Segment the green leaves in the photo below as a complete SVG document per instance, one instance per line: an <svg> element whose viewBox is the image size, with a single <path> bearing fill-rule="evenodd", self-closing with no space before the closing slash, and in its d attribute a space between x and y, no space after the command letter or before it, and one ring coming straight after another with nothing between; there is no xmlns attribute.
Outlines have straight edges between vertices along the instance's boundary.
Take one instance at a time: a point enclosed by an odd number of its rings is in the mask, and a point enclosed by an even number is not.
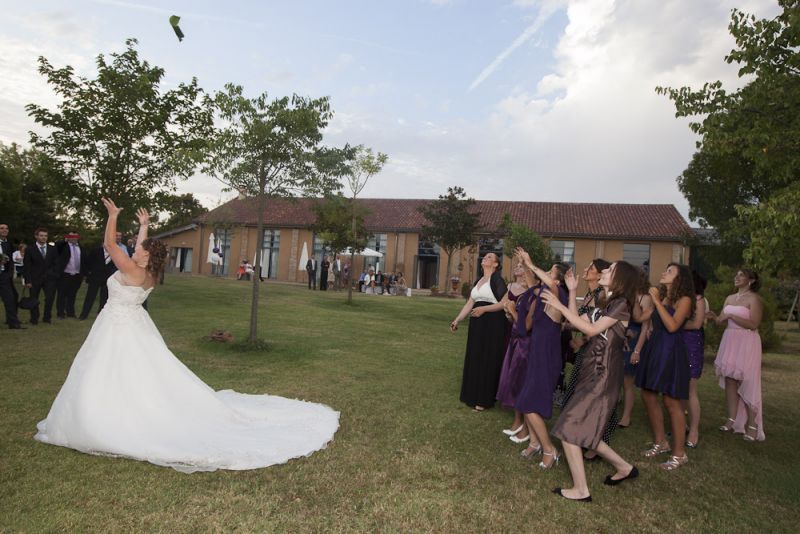
<svg viewBox="0 0 800 534"><path fill-rule="evenodd" d="M753 222L772 225L774 232L790 231L790 214L772 211L772 203L788 207L784 198L800 179L800 30L800 0L780 0L783 12L772 20L761 20L738 10L733 10L729 29L736 41L736 47L724 60L740 65L739 76L749 78L745 86L733 92L727 92L719 81L705 84L698 92L686 87L678 89L658 87L656 91L669 97L676 104L676 117L697 116L701 119L690 123L690 128L699 135L698 150L688 167L678 179L679 187L690 203L690 217L717 228L724 240L749 245L746 256L772 270L782 268L798 271L791 259L791 237L779 232L770 257L783 259L777 261L758 259L768 250L759 248L764 236L758 235L758 229L748 227Z"/></svg>
<svg viewBox="0 0 800 534"><path fill-rule="evenodd" d="M42 136L31 133L31 142L55 162L65 183L62 189L71 193L70 201L86 223L102 224L106 213L99 202L100 196L109 196L131 213L139 206L147 206L154 211L159 209L157 193L175 191L176 179L185 179L193 174L206 149L206 139L212 130L212 113L202 102L202 92L195 79L164 92L159 86L165 71L141 60L135 48L137 40L128 38L125 52L110 54L110 62L101 54L96 61L98 72L94 79L76 77L71 66L56 69L43 57L39 59L39 71L62 100L55 111L35 104L26 105L27 112L38 123L50 130L50 135ZM129 223L126 219L121 221L122 227Z"/></svg>

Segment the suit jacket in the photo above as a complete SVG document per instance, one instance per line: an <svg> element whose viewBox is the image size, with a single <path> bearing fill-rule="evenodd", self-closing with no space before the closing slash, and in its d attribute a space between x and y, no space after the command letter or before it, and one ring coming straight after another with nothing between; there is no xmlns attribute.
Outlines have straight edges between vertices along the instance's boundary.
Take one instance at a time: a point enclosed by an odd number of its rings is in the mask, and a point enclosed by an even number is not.
<svg viewBox="0 0 800 534"><path fill-rule="evenodd" d="M64 240L57 242L55 246L58 253L57 270L59 276L64 273L64 271L68 265L71 257L71 248L68 242ZM85 274L86 268L87 255L85 249L79 245L77 245L80 250L80 257L79 274Z"/></svg>
<svg viewBox="0 0 800 534"><path fill-rule="evenodd" d="M88 283L98 285L105 284L107 280L117 269L113 261L105 262L105 254L104 247L101 245L90 250L87 255L85 265L85 273Z"/></svg>
<svg viewBox="0 0 800 534"><path fill-rule="evenodd" d="M57 279L61 273L58 270L58 254L55 247L48 244L46 250L46 255L44 258L40 251L38 243L35 242L27 247L23 262L23 274L25 282L37 285L42 284L48 279Z"/></svg>
<svg viewBox="0 0 800 534"><path fill-rule="evenodd" d="M330 266L330 262L325 260L324 259L321 263L321 267L322 273L326 274L329 272Z"/></svg>
<svg viewBox="0 0 800 534"><path fill-rule="evenodd" d="M316 273L317 268L316 261L312 259L307 260L306 268L307 272L312 273Z"/></svg>
<svg viewBox="0 0 800 534"><path fill-rule="evenodd" d="M12 258L13 252L13 248L11 242L7 240L0 243L0 254L4 255L8 257L7 263L0 268L0 276L10 276L13 272L14 268L14 264Z"/></svg>

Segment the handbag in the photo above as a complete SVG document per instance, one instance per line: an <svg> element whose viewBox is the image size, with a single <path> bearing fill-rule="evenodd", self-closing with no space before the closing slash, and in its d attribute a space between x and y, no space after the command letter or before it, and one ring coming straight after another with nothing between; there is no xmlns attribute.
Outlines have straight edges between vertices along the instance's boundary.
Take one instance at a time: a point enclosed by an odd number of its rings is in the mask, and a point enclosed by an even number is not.
<svg viewBox="0 0 800 534"><path fill-rule="evenodd" d="M21 297L18 303L18 307L23 309L30 310L34 309L38 306L39 302L38 298L30 297L30 292L28 288L25 288ZM28 296L24 296L26 292L28 292Z"/></svg>

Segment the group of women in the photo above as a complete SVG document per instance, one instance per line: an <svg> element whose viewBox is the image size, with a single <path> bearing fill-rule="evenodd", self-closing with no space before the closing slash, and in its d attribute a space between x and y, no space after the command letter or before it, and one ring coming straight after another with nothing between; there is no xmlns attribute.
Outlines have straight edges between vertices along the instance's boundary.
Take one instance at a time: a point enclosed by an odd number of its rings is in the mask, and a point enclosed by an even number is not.
<svg viewBox="0 0 800 534"><path fill-rule="evenodd" d="M715 362L715 372L726 394L728 419L719 430L743 434L746 441L764 440L761 409L761 344L758 332L763 306L758 294L759 282L756 272L740 268L734 280L736 292L728 297L720 314L711 312L703 295L706 282L686 266L671 262L661 275L658 286L650 287L647 274L623 260L612 263L596 258L582 271L588 290L580 304L577 298L578 280L568 264L555 262L547 272L534 264L526 251L517 247L513 258L514 280L507 286L501 274L501 258L490 252L481 261L483 274L472 290L469 298L450 326L453 331L469 316L469 328L460 399L478 412L493 406L496 400L515 413L511 428L502 430L514 443L529 443L521 453L524 458L542 457L538 467L549 470L565 457L573 479L573 488L552 490L566 499L588 502L591 498L583 462L599 456L614 467L603 483L612 486L638 477L638 469L612 449L609 442L615 429L630 426L636 388L640 389L653 437L653 445L642 453L645 458L664 458L659 467L670 472L689 462L686 450L699 446L700 403L696 392L703 365L705 321L727 324ZM554 402L567 359L574 363L559 403ZM553 415L554 404L561 404L559 417L549 432L545 422ZM666 430L662 404L669 417L669 435ZM562 454L550 436L560 439ZM622 396L622 414L618 417L617 406Z"/></svg>

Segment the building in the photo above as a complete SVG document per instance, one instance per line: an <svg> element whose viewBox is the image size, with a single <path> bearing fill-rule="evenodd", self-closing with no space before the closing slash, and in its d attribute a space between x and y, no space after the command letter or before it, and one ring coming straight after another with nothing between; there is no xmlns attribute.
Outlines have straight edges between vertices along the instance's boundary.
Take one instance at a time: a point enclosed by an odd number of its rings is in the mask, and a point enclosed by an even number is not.
<svg viewBox="0 0 800 534"><path fill-rule="evenodd" d="M474 246L455 252L452 264L453 275L468 283L476 279L480 257L489 252L502 250L502 238L490 233L500 225L505 213L509 213L514 222L530 227L547 240L557 257L581 270L596 256L612 261L622 259L650 270L651 282L656 283L663 268L671 261L686 263L690 260L687 239L693 232L673 205L665 204L617 204L495 201L477 201L476 208L480 213L486 234L476 235ZM238 264L243 259L254 262L257 247L262 251L263 277L286 282L306 283L305 265L300 261L304 250L321 261L324 246L311 228L314 222L312 206L316 199L270 200L264 214L265 236L259 248L256 226L258 218L257 198L240 198L231 201L200 217L191 225L158 235L170 249L170 271L235 277ZM355 272L371 267L388 272L402 271L410 285L416 288L428 288L446 281L446 256L436 245L420 240L420 230L426 220L417 209L430 200L408 199L359 199L370 211L365 222L372 235L367 246L383 253L382 259L356 257ZM510 273L511 259L505 257L504 273Z"/></svg>

